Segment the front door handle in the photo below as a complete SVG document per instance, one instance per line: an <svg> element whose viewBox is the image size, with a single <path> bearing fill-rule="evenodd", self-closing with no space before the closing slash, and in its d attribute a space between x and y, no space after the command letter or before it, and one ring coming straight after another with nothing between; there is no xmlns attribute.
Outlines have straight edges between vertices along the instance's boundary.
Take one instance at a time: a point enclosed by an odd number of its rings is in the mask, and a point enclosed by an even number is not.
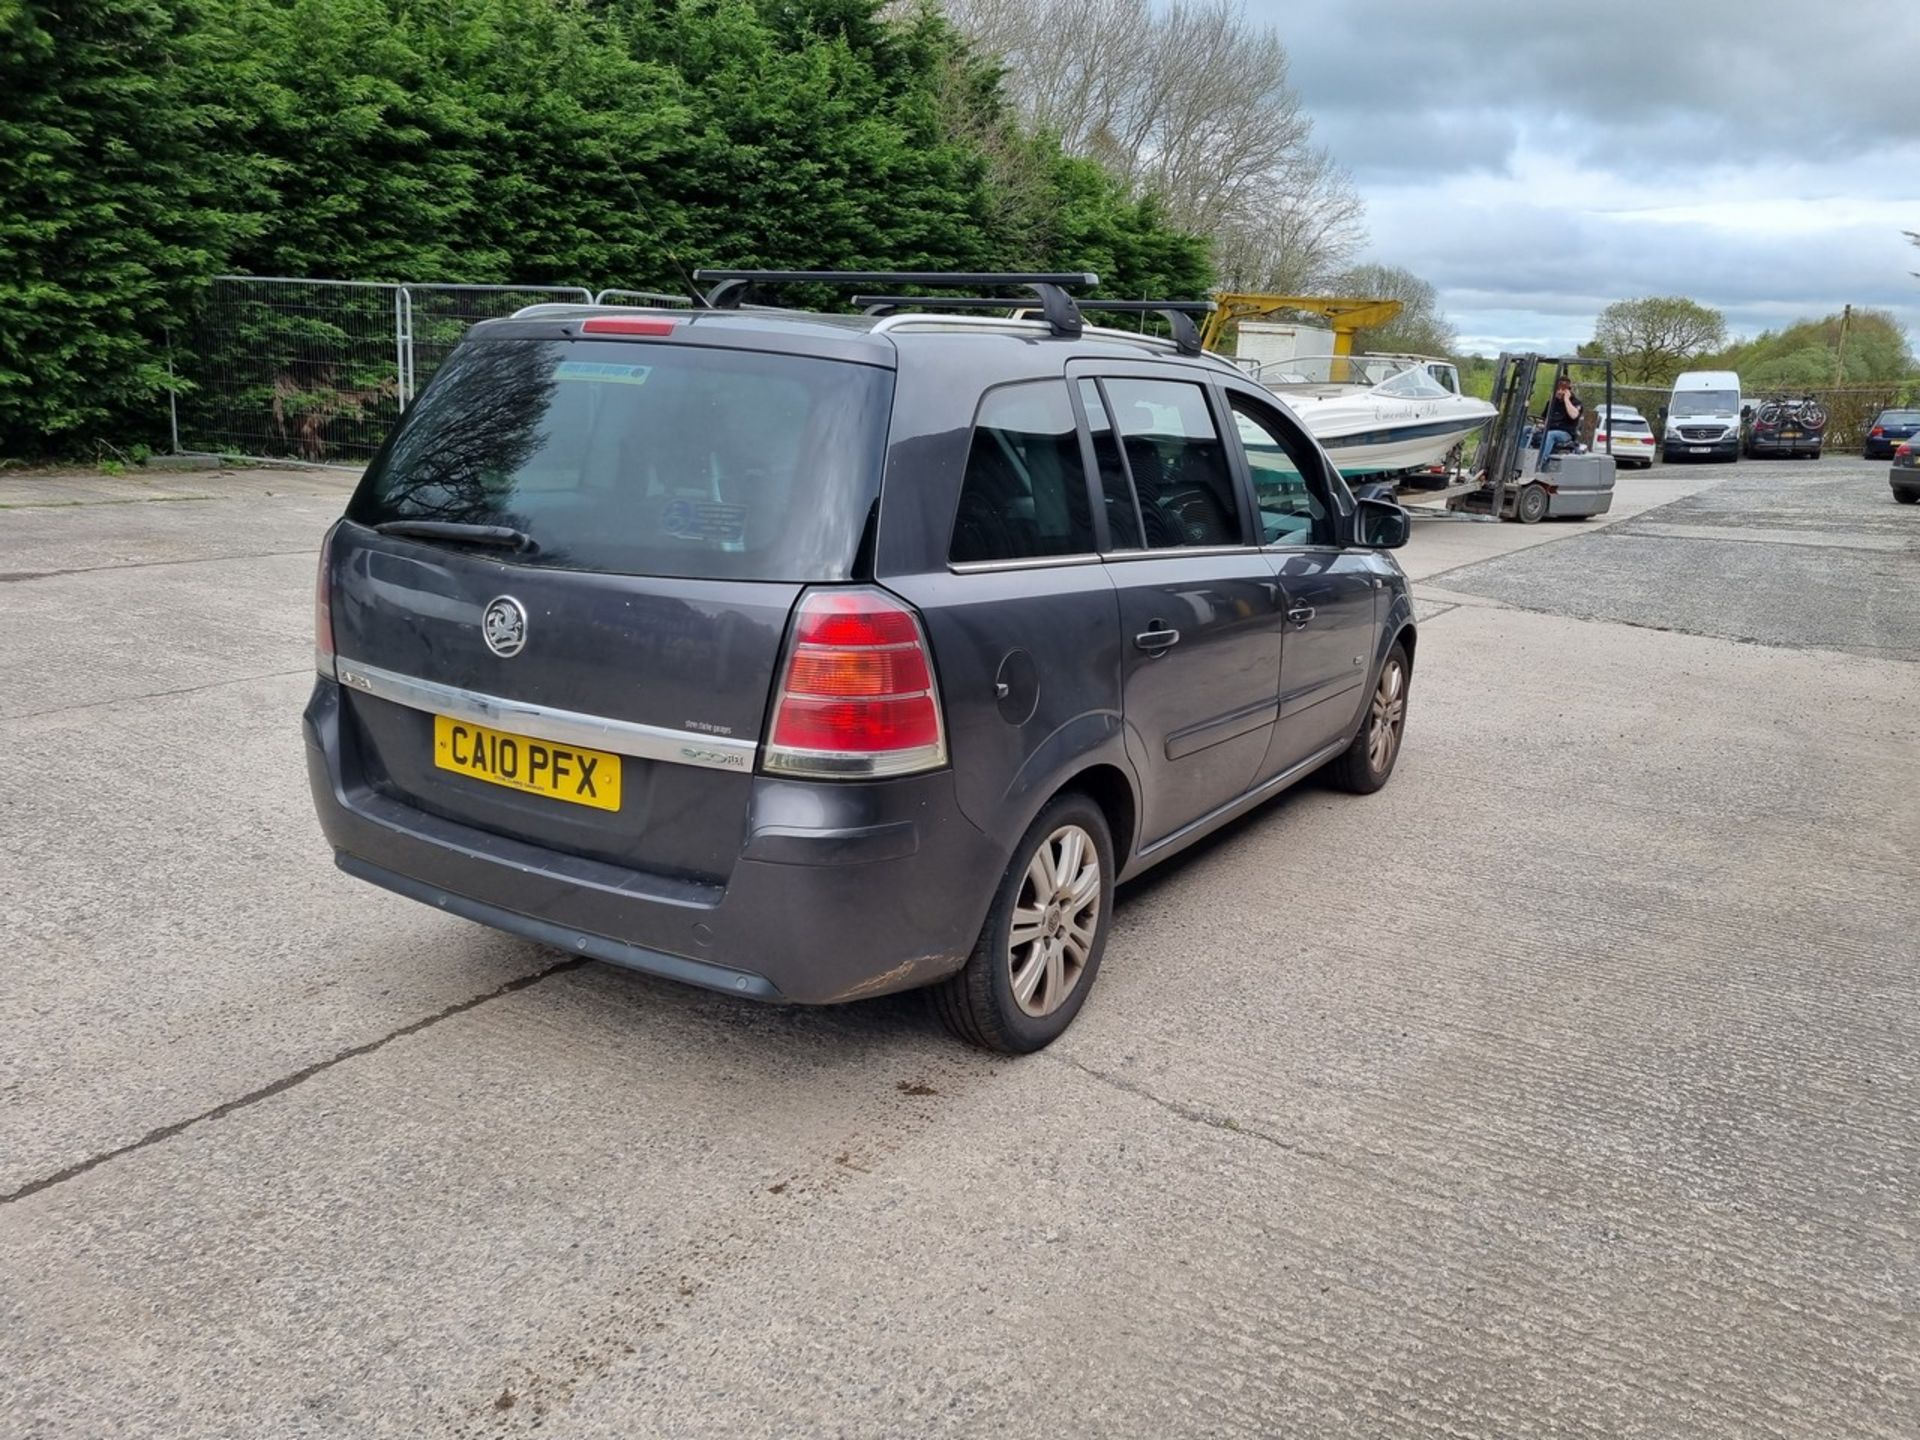
<svg viewBox="0 0 1920 1440"><path fill-rule="evenodd" d="M1297 629L1303 628L1309 623L1316 613L1315 608L1310 606L1296 606L1291 608L1286 612L1288 621Z"/></svg>
<svg viewBox="0 0 1920 1440"><path fill-rule="evenodd" d="M1162 653L1180 640L1180 631L1167 626L1163 620L1149 620L1149 629L1136 635L1134 644L1144 651L1154 654Z"/></svg>

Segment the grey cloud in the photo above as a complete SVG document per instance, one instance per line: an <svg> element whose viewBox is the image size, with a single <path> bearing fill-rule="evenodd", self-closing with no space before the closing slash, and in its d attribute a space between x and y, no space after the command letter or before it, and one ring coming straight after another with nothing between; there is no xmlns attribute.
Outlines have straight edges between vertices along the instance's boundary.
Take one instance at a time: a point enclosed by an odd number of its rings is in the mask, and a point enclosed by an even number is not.
<svg viewBox="0 0 1920 1440"><path fill-rule="evenodd" d="M1837 311L1844 302L1889 309L1911 329L1920 325L1920 255L1899 234L1920 228L1920 113L1909 78L1920 47L1920 0L1636 0L1618 0L1606 9L1398 0L1246 0L1251 12L1275 25L1291 51L1291 76L1316 124L1316 135L1353 173L1370 212L1371 258L1406 266L1433 283L1463 339L1561 345L1589 337L1597 312L1613 300L1648 294L1686 294L1723 310L1737 334ZM1863 203L1884 196L1884 219ZM1843 211L1818 197L1849 197ZM1681 224L1672 207L1694 208Z"/></svg>
<svg viewBox="0 0 1920 1440"><path fill-rule="evenodd" d="M1313 112L1331 132L1350 114L1399 115L1407 122L1400 153L1381 160L1382 170L1402 169L1405 155L1427 154L1433 164L1456 162L1458 152L1445 144L1428 152L1424 135L1449 133L1455 117L1492 108L1532 125L1567 124L1591 154L1631 154L1637 163L1668 170L1686 167L1696 146L1729 160L1848 155L1898 138L1920 136L1920 109L1892 70L1897 56L1911 60L1920 41L1920 7L1911 0L1842 0L1815 8L1796 0L1618 0L1606 9L1414 0L1249 0L1249 11L1275 25L1290 48L1292 78ZM1376 158L1356 153L1346 161L1365 179ZM1485 164L1485 152L1476 152L1464 168Z"/></svg>

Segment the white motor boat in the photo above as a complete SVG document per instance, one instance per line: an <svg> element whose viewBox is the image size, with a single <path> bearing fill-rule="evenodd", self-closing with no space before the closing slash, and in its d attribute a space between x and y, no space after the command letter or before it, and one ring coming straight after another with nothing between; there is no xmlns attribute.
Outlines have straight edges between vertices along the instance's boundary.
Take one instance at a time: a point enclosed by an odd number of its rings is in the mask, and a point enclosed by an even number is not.
<svg viewBox="0 0 1920 1440"><path fill-rule="evenodd" d="M1437 466L1456 445L1486 425L1496 413L1493 404L1461 395L1457 367L1446 361L1406 354L1297 357L1260 366L1254 378L1277 394L1321 444L1346 478L1392 475Z"/></svg>

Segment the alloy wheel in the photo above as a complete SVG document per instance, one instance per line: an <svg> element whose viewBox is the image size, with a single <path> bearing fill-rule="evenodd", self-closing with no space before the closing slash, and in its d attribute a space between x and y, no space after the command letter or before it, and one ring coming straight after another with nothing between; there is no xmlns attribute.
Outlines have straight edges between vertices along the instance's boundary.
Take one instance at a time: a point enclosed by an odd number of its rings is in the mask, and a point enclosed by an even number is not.
<svg viewBox="0 0 1920 1440"><path fill-rule="evenodd" d="M1389 660L1383 668L1370 708L1368 746L1369 763L1376 774L1385 772L1391 765L1403 733L1406 703L1404 666L1397 657Z"/></svg>
<svg viewBox="0 0 1920 1440"><path fill-rule="evenodd" d="M1098 850L1090 833L1070 823L1053 831L1035 852L1027 868L1011 919L1007 958L1014 1000L1025 1014L1038 1018L1055 1012L1079 983L1090 957L1099 927L1102 879Z"/></svg>

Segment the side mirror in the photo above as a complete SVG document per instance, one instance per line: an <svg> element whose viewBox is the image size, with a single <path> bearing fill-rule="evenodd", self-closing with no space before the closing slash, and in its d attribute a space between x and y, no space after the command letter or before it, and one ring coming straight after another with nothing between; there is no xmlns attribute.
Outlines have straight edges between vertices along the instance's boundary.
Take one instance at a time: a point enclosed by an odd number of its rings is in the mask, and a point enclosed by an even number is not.
<svg viewBox="0 0 1920 1440"><path fill-rule="evenodd" d="M1406 509L1395 502L1378 499L1363 498L1356 501L1354 524L1355 543L1361 547L1375 549L1395 549L1403 547L1410 537L1411 519Z"/></svg>

